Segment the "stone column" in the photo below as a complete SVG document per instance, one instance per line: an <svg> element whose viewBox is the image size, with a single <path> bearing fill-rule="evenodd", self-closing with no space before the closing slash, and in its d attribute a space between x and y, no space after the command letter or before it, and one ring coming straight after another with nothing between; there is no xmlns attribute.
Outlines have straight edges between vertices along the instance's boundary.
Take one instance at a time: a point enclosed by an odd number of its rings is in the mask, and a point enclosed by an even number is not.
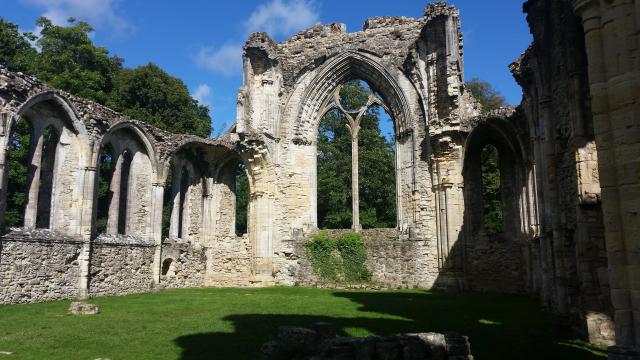
<svg viewBox="0 0 640 360"><path fill-rule="evenodd" d="M9 125L9 121L10 117L8 113L0 112L0 144L1 142L0 151L0 187L1 185L0 193L0 230L4 229L5 225L5 219L6 202L8 178L6 170L7 156L10 138L10 133L7 129Z"/></svg>
<svg viewBox="0 0 640 360"><path fill-rule="evenodd" d="M172 171L172 195L173 199L172 210L170 220L169 237L175 239L179 237L180 231L179 227L181 222L179 218L180 216L180 212L181 198L184 194L181 194L182 183L181 185L182 178L180 168L181 170L181 166L175 165Z"/></svg>
<svg viewBox="0 0 640 360"><path fill-rule="evenodd" d="M27 200L24 217L24 227L32 229L36 227L38 198L40 185L40 177L42 156L43 144L43 128L34 122L31 137L30 161L27 178L26 189Z"/></svg>
<svg viewBox="0 0 640 360"><path fill-rule="evenodd" d="M115 163L115 167L112 176L110 187L111 194L112 194L108 212L108 218L106 232L113 235L118 233L119 210L120 194L121 188L122 166L124 160L122 154L118 154Z"/></svg>
<svg viewBox="0 0 640 360"><path fill-rule="evenodd" d="M152 232L151 237L156 245L153 264L152 267L154 284L159 284L160 282L161 271L162 243L162 218L163 212L164 190L164 184L158 182L152 184L153 204L152 217L152 224L151 222Z"/></svg>
<svg viewBox="0 0 640 360"><path fill-rule="evenodd" d="M358 129L356 129L354 134L352 130L352 213L353 223L352 228L356 231L360 231L361 227L359 219L359 163L358 159L359 155L358 148Z"/></svg>
<svg viewBox="0 0 640 360"><path fill-rule="evenodd" d="M82 239L83 243L80 254L78 258L79 265L78 300L87 300L90 296L90 271L91 245L91 239L93 227L93 208L95 196L95 189L97 168L92 166L85 167L84 171L82 189L82 209L80 210L81 218L79 222L79 227L78 232Z"/></svg>
<svg viewBox="0 0 640 360"><path fill-rule="evenodd" d="M589 0L573 0L574 11L582 18L587 56L595 137L598 150L598 162L602 195L602 202L612 302L616 327L616 347L610 350L610 359L640 359L637 351L640 347L640 248L638 240L640 214L640 142L637 135L640 128L640 105L637 95L640 91L640 64L638 58L640 7L637 2L629 1L604 2ZM628 352L622 348L636 349Z"/></svg>

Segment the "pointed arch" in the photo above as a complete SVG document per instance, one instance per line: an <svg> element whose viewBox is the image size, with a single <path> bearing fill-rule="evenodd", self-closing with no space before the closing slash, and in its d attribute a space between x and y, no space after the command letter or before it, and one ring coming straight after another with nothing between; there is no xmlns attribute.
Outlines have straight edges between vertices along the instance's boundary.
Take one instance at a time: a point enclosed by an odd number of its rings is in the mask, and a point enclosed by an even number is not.
<svg viewBox="0 0 640 360"><path fill-rule="evenodd" d="M298 104L293 126L294 142L303 143L311 143L315 137L319 122L325 110L328 101L337 87L350 80L361 79L369 83L373 90L379 93L383 101L383 105L392 117L394 121L395 132L399 138L413 130L411 110L404 91L394 76L381 62L372 55L357 51L346 51L331 58L324 64L320 68L310 81L310 85L305 89L301 96L302 101Z"/></svg>
<svg viewBox="0 0 640 360"><path fill-rule="evenodd" d="M79 116L75 108L67 98L54 91L47 91L30 97L18 110L11 119L10 124L8 124L8 129L21 117L28 116L30 111L38 105L47 102L51 103L65 115L62 120L65 121L65 125L76 134L85 134L87 133L86 129ZM58 128L59 132L62 129Z"/></svg>

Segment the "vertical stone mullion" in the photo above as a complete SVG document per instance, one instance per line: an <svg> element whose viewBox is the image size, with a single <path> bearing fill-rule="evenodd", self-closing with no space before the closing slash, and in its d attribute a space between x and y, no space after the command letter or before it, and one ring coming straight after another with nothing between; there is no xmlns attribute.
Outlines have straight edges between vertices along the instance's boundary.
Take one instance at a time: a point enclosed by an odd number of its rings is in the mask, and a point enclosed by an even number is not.
<svg viewBox="0 0 640 360"><path fill-rule="evenodd" d="M40 184L40 178L43 144L43 128L37 124L33 124L33 128L31 138L30 161L26 187L27 201L25 208L24 221L24 228L31 228L36 228L38 196Z"/></svg>
<svg viewBox="0 0 640 360"><path fill-rule="evenodd" d="M180 207L182 194L181 193L182 183L181 185L182 178L180 168L181 170L181 166L175 165L173 170L172 179L172 193L173 201L171 215L170 220L169 237L175 239L179 237L180 229L179 230L180 222Z"/></svg>
<svg viewBox="0 0 640 360"><path fill-rule="evenodd" d="M110 186L110 190L112 194L108 212L107 231L108 234L117 234L118 232L119 203L120 199L121 183L121 176L123 160L123 157L120 153L113 162L115 166L112 176Z"/></svg>

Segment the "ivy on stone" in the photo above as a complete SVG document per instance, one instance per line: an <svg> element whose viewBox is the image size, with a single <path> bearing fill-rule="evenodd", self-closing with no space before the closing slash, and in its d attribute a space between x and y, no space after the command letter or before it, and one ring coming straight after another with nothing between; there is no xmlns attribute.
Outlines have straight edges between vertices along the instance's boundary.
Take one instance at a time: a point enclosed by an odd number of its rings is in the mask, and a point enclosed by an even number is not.
<svg viewBox="0 0 640 360"><path fill-rule="evenodd" d="M367 256L365 243L360 234L353 232L349 232L333 238L328 230L324 230L316 234L312 240L305 243L306 253L316 275L324 282L337 283L345 283L349 284L370 282L372 277L371 272L367 269L366 264Z"/></svg>

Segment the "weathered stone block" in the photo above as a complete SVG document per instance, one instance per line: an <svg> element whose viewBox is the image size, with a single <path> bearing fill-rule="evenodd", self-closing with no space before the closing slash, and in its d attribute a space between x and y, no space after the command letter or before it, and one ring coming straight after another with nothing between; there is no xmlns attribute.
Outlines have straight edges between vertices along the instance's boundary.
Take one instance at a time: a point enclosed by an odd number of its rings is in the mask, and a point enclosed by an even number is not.
<svg viewBox="0 0 640 360"><path fill-rule="evenodd" d="M97 304L93 304L82 302L72 302L69 307L68 313L72 315L93 315L99 313L99 307Z"/></svg>

